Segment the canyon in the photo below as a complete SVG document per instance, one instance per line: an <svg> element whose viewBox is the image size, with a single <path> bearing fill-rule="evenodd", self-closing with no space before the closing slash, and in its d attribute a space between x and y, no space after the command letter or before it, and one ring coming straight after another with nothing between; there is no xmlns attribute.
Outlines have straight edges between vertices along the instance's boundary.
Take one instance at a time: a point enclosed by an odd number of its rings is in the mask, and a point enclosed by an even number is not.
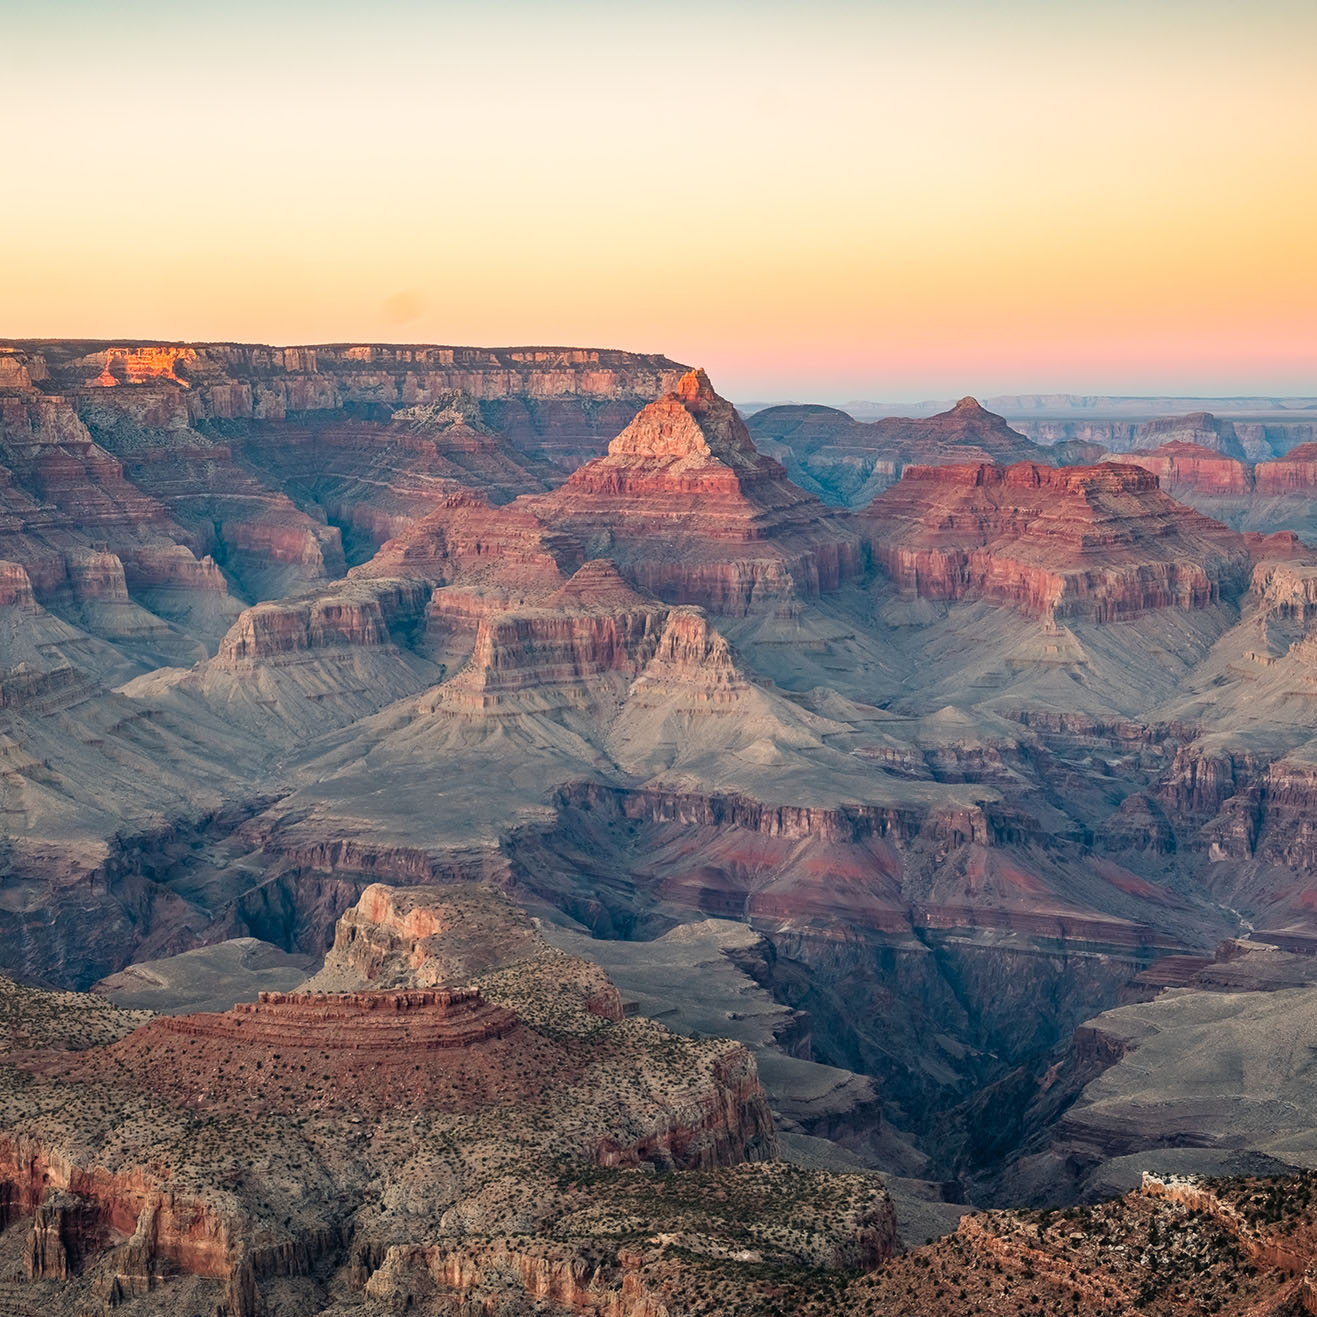
<svg viewBox="0 0 1317 1317"><path fill-rule="evenodd" d="M141 1311L176 1311L184 1303L245 1317L269 1310L311 1312L354 1295L436 1315L507 1300L508 1284L559 1309L654 1316L671 1290L688 1296L716 1284L738 1287L738 1270L771 1259L786 1269L873 1267L893 1252L893 1210L877 1177L802 1171L774 1161L774 1130L751 1057L739 1043L685 1040L646 1020L624 1018L618 994L598 968L554 950L496 889L463 885L400 891L374 886L344 919L322 975L295 993L268 992L223 1014L159 1016L126 1013L95 998L1 985L7 1019L25 1021L21 1038L10 1027L0 1078L6 1097L0 1143L0 1245L21 1238L30 1301L53 1311L104 1311L130 1302ZM693 1173L655 1207L656 1171ZM670 1238L681 1238L692 1264L665 1255Z"/></svg>
<svg viewBox="0 0 1317 1317"><path fill-rule="evenodd" d="M1139 1228L1181 1206L1150 1205L1141 1173L1295 1178L1312 1165L1300 1067L1239 1065L1288 1021L1308 1039L1317 787L1317 550L1309 545L1317 459L1304 448L1264 456L1237 423L1195 414L1141 427L1125 452L1035 442L969 398L938 415L859 422L832 408L776 406L743 419L700 369L607 349L15 342L0 345L0 958L10 1030L0 1204L0 1300L12 1270L45 1307L311 1313L341 1301L440 1314L532 1302L620 1317L767 1310L775 1284L799 1306L884 1304L953 1266L982 1279L1028 1226L991 1215L866 1276L843 1276L951 1229L967 1210L1025 1203L1050 1211L1125 1192ZM1069 1268L1066 1239L1047 1226L1039 1249Z"/></svg>

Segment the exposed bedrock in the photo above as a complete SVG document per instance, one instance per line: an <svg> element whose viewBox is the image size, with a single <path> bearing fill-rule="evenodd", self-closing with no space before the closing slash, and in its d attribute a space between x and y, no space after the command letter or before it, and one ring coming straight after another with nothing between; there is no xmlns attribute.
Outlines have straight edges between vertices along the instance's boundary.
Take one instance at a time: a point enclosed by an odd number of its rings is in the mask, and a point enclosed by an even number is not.
<svg viewBox="0 0 1317 1317"><path fill-rule="evenodd" d="M1206 412L1198 412L1180 416L1155 418L1139 424L1134 433L1133 446L1135 450L1155 450L1172 443L1191 445L1241 460L1246 456L1232 421Z"/></svg>
<svg viewBox="0 0 1317 1317"><path fill-rule="evenodd" d="M816 405L793 405L765 408L749 417L748 430L764 451L783 460L793 480L831 502L860 507L897 480L907 465L976 462L1058 461L1059 453L1039 447L1012 428L1003 418L985 410L972 398L961 399L950 411L920 419L891 417L871 422L858 421L839 409Z"/></svg>
<svg viewBox="0 0 1317 1317"><path fill-rule="evenodd" d="M506 600L530 598L557 589L585 559L582 548L572 537L556 530L528 500L494 508L483 495L463 491L449 494L436 508L384 543L372 558L351 570L352 578L384 576L414 577L438 584L459 584L500 591Z"/></svg>
<svg viewBox="0 0 1317 1317"><path fill-rule="evenodd" d="M566 483L552 493L523 500L542 520L577 539L591 556L607 555L632 582L669 602L698 604L725 615L792 613L801 600L816 597L864 571L859 537L839 517L789 482L781 465L757 452L735 408L716 394L702 370L684 375L674 390L642 410L609 446L608 454L578 469Z"/></svg>
<svg viewBox="0 0 1317 1317"><path fill-rule="evenodd" d="M1252 526L1259 507L1268 500L1257 497L1253 467L1249 462L1191 442L1174 440L1154 449L1102 455L1101 461L1138 466L1157 475L1162 489L1176 500L1236 529Z"/></svg>
<svg viewBox="0 0 1317 1317"><path fill-rule="evenodd" d="M1275 495L1299 492L1309 493L1317 488L1317 442L1300 445L1276 460L1258 463L1254 472L1257 491L1260 495Z"/></svg>
<svg viewBox="0 0 1317 1317"><path fill-rule="evenodd" d="M482 972L467 986L270 993L223 1014L150 1018L118 1012L99 999L35 992L0 980L9 1008L30 1030L0 1069L6 1099L0 1138L0 1226L23 1230L27 1278L60 1281L83 1307L108 1307L156 1291L236 1317L255 1317L275 1301L296 1314L322 1310L327 1294L393 1301L413 1264L444 1255L430 1271L424 1312L500 1290L559 1307L588 1299L598 1312L664 1312L626 1306L626 1296L648 1291L662 1249L629 1250L619 1241L665 1231L719 1266L771 1258L795 1267L856 1269L875 1266L896 1248L892 1208L877 1177L804 1172L776 1161L772 1121L751 1054L737 1042L684 1039L647 1020L623 1019L614 993L609 1010L590 1010L601 971L545 944L526 917L487 887L374 890L343 924L327 975L432 968ZM690 1174L663 1181L636 1173L643 1165ZM725 1242L729 1229L755 1249L735 1258ZM270 1288L278 1278L315 1283ZM198 1290L186 1277L216 1282Z"/></svg>
<svg viewBox="0 0 1317 1317"><path fill-rule="evenodd" d="M479 419L522 450L570 468L599 453L639 408L673 386L684 368L665 357L604 349L545 347L494 349L438 346L338 345L287 348L231 344L68 343L14 344L23 359L4 381L12 387L31 387L39 382L51 391L77 392L106 406L132 406L132 394L151 395L169 400L155 403L151 423L251 422L385 420L397 409L443 405L456 393L474 401Z"/></svg>
<svg viewBox="0 0 1317 1317"><path fill-rule="evenodd" d="M65 398L0 395L0 554L25 566L39 601L105 639L135 645L163 640L163 654L178 656L186 648L162 618L211 643L236 611L225 581L200 538L181 526L162 503L126 479L120 463L94 441ZM84 607L101 599L110 607Z"/></svg>
<svg viewBox="0 0 1317 1317"><path fill-rule="evenodd" d="M985 597L1013 604L1029 614L1111 621L1160 608L1203 608L1243 593L1251 564L1244 537L1175 501L1159 489L1156 476L1136 466L1108 465L1059 469L1024 463L1006 468L983 466L912 467L865 511L862 519L875 561L908 596L938 600Z"/></svg>
<svg viewBox="0 0 1317 1317"><path fill-rule="evenodd" d="M1135 877L1075 852L1067 862L1068 894L1039 854L1010 850L1023 840L1008 816L952 817L911 808L771 806L743 797L634 789L624 791L583 783L562 791L557 833L526 833L509 843L515 883L607 937L650 937L692 913L747 920L773 950L753 972L778 1000L809 1013L811 1059L876 1077L888 1119L901 1128L931 1133L931 1111L948 1109L1019 1067L1036 1068L1098 1002L1115 1005L1124 986L1150 962L1184 944L1158 926L1175 902ZM938 1174L958 1174L956 1141L943 1137ZM1193 919L1171 916L1192 937ZM996 1155L1009 1150L1009 1137L992 1143ZM1121 920L1110 917L1117 902L1126 910ZM1079 888L1093 907L1078 904Z"/></svg>
<svg viewBox="0 0 1317 1317"><path fill-rule="evenodd" d="M429 591L418 582L379 580L340 583L323 594L260 604L244 611L223 639L213 663L216 668L237 671L260 662L287 660L316 651L343 646L376 647L393 643L396 638L414 631L429 599Z"/></svg>

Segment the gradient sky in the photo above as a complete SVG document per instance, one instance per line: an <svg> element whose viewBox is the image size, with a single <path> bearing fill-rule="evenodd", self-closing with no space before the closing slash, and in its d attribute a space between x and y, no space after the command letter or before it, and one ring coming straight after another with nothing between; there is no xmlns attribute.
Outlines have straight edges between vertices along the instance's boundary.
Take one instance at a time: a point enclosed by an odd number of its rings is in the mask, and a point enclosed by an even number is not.
<svg viewBox="0 0 1317 1317"><path fill-rule="evenodd" d="M892 399L1021 391L1317 393L1317 9L1315 0L1089 0L724 2L319 0L142 5L75 0L0 0L1 335L608 345L665 353L707 367L722 392L745 398Z"/></svg>

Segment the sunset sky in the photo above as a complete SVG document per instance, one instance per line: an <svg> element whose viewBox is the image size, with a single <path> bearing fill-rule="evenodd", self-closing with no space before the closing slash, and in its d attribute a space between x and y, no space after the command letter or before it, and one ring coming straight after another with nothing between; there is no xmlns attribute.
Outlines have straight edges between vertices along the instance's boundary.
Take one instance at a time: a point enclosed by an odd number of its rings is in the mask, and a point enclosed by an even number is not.
<svg viewBox="0 0 1317 1317"><path fill-rule="evenodd" d="M0 120L4 125L0 335L597 345L661 352L708 368L720 390L736 398L909 399L1007 391L1317 393L1317 5L1311 0L1126 0L666 3L376 0L156 5L0 0Z"/></svg>

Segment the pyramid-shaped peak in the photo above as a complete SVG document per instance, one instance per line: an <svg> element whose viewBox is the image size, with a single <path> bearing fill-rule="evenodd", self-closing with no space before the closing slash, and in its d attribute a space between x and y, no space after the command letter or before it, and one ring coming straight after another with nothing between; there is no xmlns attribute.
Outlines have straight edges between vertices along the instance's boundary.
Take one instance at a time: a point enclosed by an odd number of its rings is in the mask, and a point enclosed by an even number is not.
<svg viewBox="0 0 1317 1317"><path fill-rule="evenodd" d="M717 461L735 467L746 467L761 461L745 425L731 403L717 394L703 369L691 370L679 380L676 389L642 409L628 427L610 443L609 458L707 462Z"/></svg>
<svg viewBox="0 0 1317 1317"><path fill-rule="evenodd" d="M653 600L637 591L621 576L613 562L607 559L592 559L584 564L555 592L542 602L545 607L567 609L592 609L615 610L651 604Z"/></svg>
<svg viewBox="0 0 1317 1317"><path fill-rule="evenodd" d="M971 414L986 413L984 409L976 398L968 395L959 399L952 410L957 413Z"/></svg>

